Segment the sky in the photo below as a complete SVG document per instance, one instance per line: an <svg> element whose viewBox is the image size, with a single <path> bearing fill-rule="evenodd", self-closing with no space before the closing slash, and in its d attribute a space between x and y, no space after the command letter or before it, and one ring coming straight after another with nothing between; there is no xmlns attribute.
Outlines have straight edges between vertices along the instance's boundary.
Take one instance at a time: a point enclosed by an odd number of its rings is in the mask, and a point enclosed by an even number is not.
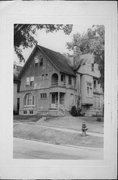
<svg viewBox="0 0 118 180"><path fill-rule="evenodd" d="M79 24L73 25L73 29L71 33L69 34L71 35L67 35L62 31L61 30L56 32L50 33L52 32L46 33L45 30L39 30L37 33L36 38L38 42L38 44L45 47L58 52L63 53L73 53L71 52L66 48L66 44L67 42L71 42L72 40L73 34L77 33L78 32L82 34L86 32L88 28L91 28L93 24L89 23L87 23L83 25ZM26 60L27 60L32 51L32 49L30 48L24 50L23 54ZM16 55L15 56L15 60L18 64L19 61ZM22 63L21 64L22 66Z"/></svg>

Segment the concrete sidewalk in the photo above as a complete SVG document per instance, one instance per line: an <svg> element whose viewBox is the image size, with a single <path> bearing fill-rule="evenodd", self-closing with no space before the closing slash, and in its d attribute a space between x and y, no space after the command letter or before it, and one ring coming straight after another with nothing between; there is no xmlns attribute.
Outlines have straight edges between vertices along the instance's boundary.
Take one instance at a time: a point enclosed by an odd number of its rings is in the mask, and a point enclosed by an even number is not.
<svg viewBox="0 0 118 180"><path fill-rule="evenodd" d="M44 126L39 124L40 127L44 127L47 128L61 131L65 132L76 133L82 134L82 131L78 130L67 129L62 127L58 128L59 127L47 126L46 125ZM89 135L99 137L103 137L104 135L99 133L91 132L87 131L87 135Z"/></svg>
<svg viewBox="0 0 118 180"><path fill-rule="evenodd" d="M57 117L49 118L42 120L41 119L35 123L37 124L39 123L40 125L45 126L53 127L62 129L66 129L81 132L82 124L84 122L86 123L88 130L87 132L92 135L101 136L99 137L103 136L104 132L104 122L98 122L96 117L77 117L69 116L66 116L62 117ZM100 135L101 134L103 135Z"/></svg>

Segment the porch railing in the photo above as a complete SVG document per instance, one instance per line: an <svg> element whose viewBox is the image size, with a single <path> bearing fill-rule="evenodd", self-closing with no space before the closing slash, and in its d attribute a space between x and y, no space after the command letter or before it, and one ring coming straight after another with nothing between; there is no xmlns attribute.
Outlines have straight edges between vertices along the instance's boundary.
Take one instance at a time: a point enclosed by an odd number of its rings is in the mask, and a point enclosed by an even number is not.
<svg viewBox="0 0 118 180"><path fill-rule="evenodd" d="M53 80L51 84L53 86L58 86L58 81L53 82Z"/></svg>

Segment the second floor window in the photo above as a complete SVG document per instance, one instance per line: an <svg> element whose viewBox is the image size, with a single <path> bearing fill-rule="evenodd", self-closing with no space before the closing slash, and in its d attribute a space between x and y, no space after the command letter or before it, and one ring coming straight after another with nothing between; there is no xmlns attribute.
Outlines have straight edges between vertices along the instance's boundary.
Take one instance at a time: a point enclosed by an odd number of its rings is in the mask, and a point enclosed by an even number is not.
<svg viewBox="0 0 118 180"><path fill-rule="evenodd" d="M68 78L68 84L71 85L72 83L72 77L70 75Z"/></svg>
<svg viewBox="0 0 118 180"><path fill-rule="evenodd" d="M92 97L92 83L88 82L87 83L87 95L88 97Z"/></svg>
<svg viewBox="0 0 118 180"><path fill-rule="evenodd" d="M32 86L30 87L34 86L34 76L30 77L27 77L26 80L26 86Z"/></svg>
<svg viewBox="0 0 118 180"><path fill-rule="evenodd" d="M94 80L94 89L98 88L97 87L97 80Z"/></svg>
<svg viewBox="0 0 118 180"><path fill-rule="evenodd" d="M61 81L64 82L65 80L65 75L63 73L61 76Z"/></svg>

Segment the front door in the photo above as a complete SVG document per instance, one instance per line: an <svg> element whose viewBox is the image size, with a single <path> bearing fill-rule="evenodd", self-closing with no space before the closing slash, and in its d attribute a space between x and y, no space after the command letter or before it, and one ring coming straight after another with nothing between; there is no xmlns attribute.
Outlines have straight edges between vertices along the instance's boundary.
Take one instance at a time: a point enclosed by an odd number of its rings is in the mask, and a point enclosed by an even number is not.
<svg viewBox="0 0 118 180"><path fill-rule="evenodd" d="M58 94L59 93L55 92L53 93L52 94L52 100L51 107L53 108L57 108L58 106Z"/></svg>

